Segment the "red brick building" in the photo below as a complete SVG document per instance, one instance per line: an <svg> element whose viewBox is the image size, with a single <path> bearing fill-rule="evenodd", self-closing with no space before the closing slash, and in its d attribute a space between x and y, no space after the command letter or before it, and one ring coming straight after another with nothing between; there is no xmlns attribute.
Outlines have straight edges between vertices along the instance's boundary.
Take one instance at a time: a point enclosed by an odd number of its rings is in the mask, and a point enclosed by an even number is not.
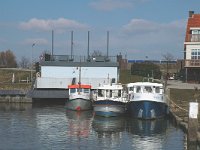
<svg viewBox="0 0 200 150"><path fill-rule="evenodd" d="M189 16L187 24L185 39L184 45L184 49L185 71L185 78L186 82L199 82L200 80L200 14L195 14L194 11L189 11Z"/></svg>

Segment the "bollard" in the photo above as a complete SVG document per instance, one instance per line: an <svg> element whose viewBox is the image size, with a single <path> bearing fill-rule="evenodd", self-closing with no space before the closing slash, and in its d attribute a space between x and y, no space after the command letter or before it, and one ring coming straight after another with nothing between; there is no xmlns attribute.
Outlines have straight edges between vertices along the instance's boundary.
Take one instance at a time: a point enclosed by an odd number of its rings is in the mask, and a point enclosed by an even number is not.
<svg viewBox="0 0 200 150"><path fill-rule="evenodd" d="M189 111L188 124L188 128L187 139L189 143L193 142L195 143L197 142L197 138L198 124L198 103L196 102L190 102L189 105Z"/></svg>

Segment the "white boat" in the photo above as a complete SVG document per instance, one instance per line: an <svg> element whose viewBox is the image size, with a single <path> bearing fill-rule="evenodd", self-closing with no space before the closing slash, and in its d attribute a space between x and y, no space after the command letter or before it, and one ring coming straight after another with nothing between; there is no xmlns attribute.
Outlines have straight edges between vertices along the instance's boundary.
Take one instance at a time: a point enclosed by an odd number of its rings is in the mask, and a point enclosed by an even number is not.
<svg viewBox="0 0 200 150"><path fill-rule="evenodd" d="M79 67L79 80L78 84L76 84L68 85L69 96L69 100L68 98L66 102L66 107L67 109L79 111L84 110L91 110L92 108L92 98L91 89L91 85L85 84L81 84L81 67Z"/></svg>
<svg viewBox="0 0 200 150"><path fill-rule="evenodd" d="M97 92L96 98L94 98L93 107L95 115L103 116L108 117L112 116L116 116L124 114L126 111L126 107L127 99L126 95L128 95L124 93L123 86L120 84L110 84L108 85L102 85L98 87Z"/></svg>
<svg viewBox="0 0 200 150"><path fill-rule="evenodd" d="M70 110L74 110L78 111L85 110L91 110L92 108L92 104L91 89L91 85L81 84L73 84L75 85L70 85L68 86L69 92L69 99L67 99L66 104L66 108Z"/></svg>
<svg viewBox="0 0 200 150"><path fill-rule="evenodd" d="M136 118L147 119L153 119L163 117L168 113L168 106L165 97L164 93L163 84L159 83L145 82L134 82L136 83L131 83L127 84L128 92L128 97L129 101L127 105L128 110L132 116Z"/></svg>

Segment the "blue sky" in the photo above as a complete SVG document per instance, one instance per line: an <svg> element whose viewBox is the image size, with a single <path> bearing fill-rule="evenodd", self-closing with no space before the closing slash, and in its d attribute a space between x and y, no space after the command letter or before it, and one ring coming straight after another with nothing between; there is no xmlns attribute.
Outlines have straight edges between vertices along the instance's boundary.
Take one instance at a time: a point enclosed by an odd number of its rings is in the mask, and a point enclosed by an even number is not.
<svg viewBox="0 0 200 150"><path fill-rule="evenodd" d="M106 54L106 32L109 31L109 55L113 56L120 53L127 56L128 59L145 59L147 55L149 59L154 59L158 60L163 59L163 55L167 53L171 53L175 59L179 59L183 58L183 44L185 35L186 25L188 17L188 11L192 9L196 13L200 13L199 7L200 5L200 0L33 0L0 0L0 51L4 51L8 49L12 50L16 56L18 61L23 56L31 59L32 44L37 43L33 48L33 57L36 61L45 50L51 52L51 31L54 30L54 54L61 55L70 55L70 32L74 30L74 55L87 55L87 32L90 31L90 53L97 50L102 52L102 54Z"/></svg>

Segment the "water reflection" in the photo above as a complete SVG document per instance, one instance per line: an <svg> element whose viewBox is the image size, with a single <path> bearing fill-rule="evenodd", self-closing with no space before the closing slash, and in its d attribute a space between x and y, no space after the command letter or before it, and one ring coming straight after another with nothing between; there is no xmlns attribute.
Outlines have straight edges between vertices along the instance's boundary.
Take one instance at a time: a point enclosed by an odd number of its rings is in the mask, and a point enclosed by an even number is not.
<svg viewBox="0 0 200 150"><path fill-rule="evenodd" d="M168 123L169 125L169 120L162 118L164 119L148 120L132 119L128 119L127 124L128 129L127 127L128 132L129 132L135 135L144 136L152 136L161 134L166 131L167 127Z"/></svg>
<svg viewBox="0 0 200 150"><path fill-rule="evenodd" d="M123 137L122 134L124 130L125 132L125 118L123 117L107 117L95 116L92 123L93 130L97 133L97 137L99 141L99 146L104 146L104 148L110 148L114 149L120 146L121 141Z"/></svg>
<svg viewBox="0 0 200 150"><path fill-rule="evenodd" d="M169 124L169 120L165 119L147 120L129 119L129 121L127 123L127 131L133 134L132 141L132 145L134 149L165 149L166 137L167 128Z"/></svg>
<svg viewBox="0 0 200 150"><path fill-rule="evenodd" d="M168 150L173 149L184 149L184 134L180 129L176 128L166 119L147 121L133 119L129 117L111 117L109 118L94 116L92 111L77 112L75 111L66 111L65 106L58 104L41 104L9 103L0 103L0 134L1 132L0 141L0 149L73 149L130 149L134 150L143 149L164 149Z"/></svg>
<svg viewBox="0 0 200 150"><path fill-rule="evenodd" d="M66 113L66 115L68 119L68 135L72 136L83 137L88 137L91 129L91 123L93 115L93 112L91 111L77 111L67 110Z"/></svg>
<svg viewBox="0 0 200 150"><path fill-rule="evenodd" d="M95 116L93 120L93 121L92 125L94 130L101 136L105 135L105 134L109 135L113 134L117 132L123 131L125 128L125 119L122 117L107 117Z"/></svg>
<svg viewBox="0 0 200 150"><path fill-rule="evenodd" d="M32 103L0 103L0 111L23 111L27 110L32 109Z"/></svg>

